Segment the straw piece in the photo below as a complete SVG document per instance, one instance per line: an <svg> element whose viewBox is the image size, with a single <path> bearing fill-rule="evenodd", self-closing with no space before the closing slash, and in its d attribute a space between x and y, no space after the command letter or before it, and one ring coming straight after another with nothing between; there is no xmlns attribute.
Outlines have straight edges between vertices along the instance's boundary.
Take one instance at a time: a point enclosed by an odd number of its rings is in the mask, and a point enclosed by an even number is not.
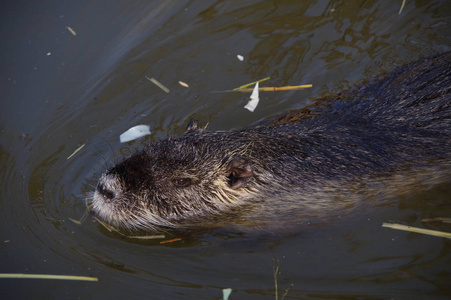
<svg viewBox="0 0 451 300"><path fill-rule="evenodd" d="M161 239L165 238L165 235L149 235L147 236L126 236L127 238L138 239Z"/></svg>
<svg viewBox="0 0 451 300"><path fill-rule="evenodd" d="M186 88L189 88L189 85L186 83L182 81L177 82L182 86Z"/></svg>
<svg viewBox="0 0 451 300"><path fill-rule="evenodd" d="M308 84L304 85L292 86L272 87L260 87L259 90L260 92L277 91L283 91L294 90L310 88L314 85L311 84ZM244 92L251 92L254 90L251 88L238 88L240 89L235 89L231 91Z"/></svg>
<svg viewBox="0 0 451 300"><path fill-rule="evenodd" d="M406 0L403 0L400 8L398 14L399 16L401 14L406 2Z"/></svg>
<svg viewBox="0 0 451 300"><path fill-rule="evenodd" d="M58 275L36 274L30 274L10 273L2 273L1 275L0 273L0 278L7 278L14 279L18 278L23 279L46 279L65 280L69 280L88 281L98 281L99 279L95 277L76 276L66 275Z"/></svg>
<svg viewBox="0 0 451 300"><path fill-rule="evenodd" d="M74 31L76 30L74 30L69 26L67 26L66 29L74 36L75 36L78 34Z"/></svg>
<svg viewBox="0 0 451 300"><path fill-rule="evenodd" d="M423 234L451 239L451 233L433 230L426 229L408 226L400 224L384 223L383 222L382 227L385 227L399 230L406 231Z"/></svg>
<svg viewBox="0 0 451 300"><path fill-rule="evenodd" d="M232 90L239 90L245 88L246 88L255 84L258 83L269 80L272 77L267 77L262 79L246 84Z"/></svg>
<svg viewBox="0 0 451 300"><path fill-rule="evenodd" d="M156 79L147 77L147 76L144 77L156 85L161 89L167 93L169 93L170 92L168 88L158 81Z"/></svg>
<svg viewBox="0 0 451 300"><path fill-rule="evenodd" d="M436 222L451 223L451 218L440 217L436 217L436 218L423 219L420 221L425 222Z"/></svg>
<svg viewBox="0 0 451 300"><path fill-rule="evenodd" d="M84 144L82 145L74 151L71 155L66 158L67 160L71 158L72 157L86 145Z"/></svg>
<svg viewBox="0 0 451 300"><path fill-rule="evenodd" d="M81 225L83 223L80 221L72 218L68 218L69 220L78 225Z"/></svg>
<svg viewBox="0 0 451 300"><path fill-rule="evenodd" d="M176 238L169 240L161 241L160 244L170 243L182 240L181 238Z"/></svg>

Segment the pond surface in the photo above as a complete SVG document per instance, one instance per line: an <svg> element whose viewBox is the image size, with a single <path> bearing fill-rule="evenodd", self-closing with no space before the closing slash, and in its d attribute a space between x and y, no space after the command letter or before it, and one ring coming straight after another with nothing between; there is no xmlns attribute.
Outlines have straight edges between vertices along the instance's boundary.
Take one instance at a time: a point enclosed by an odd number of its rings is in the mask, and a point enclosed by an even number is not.
<svg viewBox="0 0 451 300"><path fill-rule="evenodd" d="M105 168L149 142L181 134L190 118L196 118L213 130L226 130L254 124L263 118L286 110L304 107L329 91L336 91L413 60L451 49L450 26L451 6L449 1L408 1L399 15L401 1L167 1L28 1L16 1L1 6L1 74L0 145L1 273L21 273L90 276L99 278L98 282L27 279L0 279L0 292L4 299L222 299L222 288L232 288L231 299L275 299L276 292L287 299L445 299L451 297L451 242L445 239L381 228L383 221L447 231L451 227L438 223L423 223L421 219L451 216L451 189L448 181L424 191L409 191L391 201L318 226L307 226L295 232L274 234L232 233L225 230L186 233L178 242L160 244L160 240L143 241L131 240L109 232L88 216L80 225L70 219L81 220L86 210L86 200ZM265 93L253 114L243 108L250 95L238 93L217 93L269 76L269 86L314 84L309 90ZM127 144L119 144L119 134L137 124L150 124L152 135ZM167 94L147 80L145 76L155 78L170 89ZM179 85L178 81L188 82L189 88ZM278 267L277 287L273 275Z"/></svg>

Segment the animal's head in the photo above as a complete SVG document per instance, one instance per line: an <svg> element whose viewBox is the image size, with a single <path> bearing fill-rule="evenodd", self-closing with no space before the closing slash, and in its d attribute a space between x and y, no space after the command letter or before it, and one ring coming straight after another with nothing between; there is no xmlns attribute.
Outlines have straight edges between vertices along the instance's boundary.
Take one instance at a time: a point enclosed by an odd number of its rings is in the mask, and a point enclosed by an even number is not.
<svg viewBox="0 0 451 300"><path fill-rule="evenodd" d="M103 174L99 180L90 207L96 216L114 226L132 229L153 229L157 226L174 227L184 223L189 224L190 220L198 221L202 218L223 212L242 204L244 199L249 197L253 193L254 177L253 161L231 150L223 144L222 133L207 132L196 128L190 128L181 138L163 140L150 146L118 164Z"/></svg>

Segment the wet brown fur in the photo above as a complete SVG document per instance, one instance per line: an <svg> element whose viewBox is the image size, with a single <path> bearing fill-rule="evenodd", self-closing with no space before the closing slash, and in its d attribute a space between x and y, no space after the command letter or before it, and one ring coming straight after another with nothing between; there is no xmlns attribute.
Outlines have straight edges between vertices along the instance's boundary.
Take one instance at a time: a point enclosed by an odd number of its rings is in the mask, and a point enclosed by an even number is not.
<svg viewBox="0 0 451 300"><path fill-rule="evenodd" d="M96 216L117 227L152 230L158 227L178 228L202 223L207 220L219 220L226 215L237 210L256 211L260 217L277 212L278 217L298 212L296 219L307 211L321 211L327 213L335 209L337 202L347 206L345 199L353 200L350 190L358 186L370 194L371 177L391 177L402 169L417 170L439 165L449 171L451 128L451 53L446 53L401 67L383 78L365 86L357 86L335 96L331 96L305 109L289 112L267 120L261 125L239 130L214 132L198 128L195 122L190 124L185 134L178 138L164 140L154 144L120 163L101 176L90 206ZM326 193L332 195L327 202ZM404 178L398 182L409 182Z"/></svg>

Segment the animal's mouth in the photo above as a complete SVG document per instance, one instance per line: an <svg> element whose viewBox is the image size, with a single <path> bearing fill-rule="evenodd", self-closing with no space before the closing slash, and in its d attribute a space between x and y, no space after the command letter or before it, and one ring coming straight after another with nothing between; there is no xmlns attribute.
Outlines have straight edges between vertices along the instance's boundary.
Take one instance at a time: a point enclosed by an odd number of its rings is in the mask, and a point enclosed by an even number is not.
<svg viewBox="0 0 451 300"><path fill-rule="evenodd" d="M111 198L106 197L97 189L94 193L92 200L89 205L89 209L92 215L96 218L109 223L114 224L115 222L115 204L111 200Z"/></svg>
<svg viewBox="0 0 451 300"><path fill-rule="evenodd" d="M100 180L93 195L88 204L88 208L92 216L102 225L109 230L113 227L116 232L119 229L124 229L128 231L134 231L138 230L153 231L160 227L173 227L174 225L168 220L154 213L145 206L142 201L130 201L127 199L130 195L125 195L117 178L113 175L103 175Z"/></svg>

